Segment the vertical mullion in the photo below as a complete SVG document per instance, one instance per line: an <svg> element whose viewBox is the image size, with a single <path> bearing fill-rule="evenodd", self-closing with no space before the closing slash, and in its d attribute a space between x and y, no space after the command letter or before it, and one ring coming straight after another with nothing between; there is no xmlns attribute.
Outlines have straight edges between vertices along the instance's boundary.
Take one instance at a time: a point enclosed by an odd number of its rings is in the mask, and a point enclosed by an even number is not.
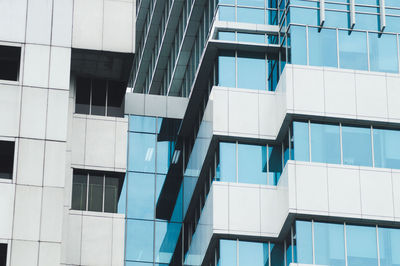
<svg viewBox="0 0 400 266"><path fill-rule="evenodd" d="M309 147L309 162L312 162L312 155L311 148L312 150L311 137L311 123L309 119L308 122L308 131Z"/></svg>
<svg viewBox="0 0 400 266"><path fill-rule="evenodd" d="M339 128L340 142L340 146L341 160L341 164L342 166L344 161L343 158L343 144L342 129L342 125L343 124L339 123Z"/></svg>
<svg viewBox="0 0 400 266"><path fill-rule="evenodd" d="M103 178L103 190L102 195L103 193L102 198L102 212L104 212L105 198L105 179L106 177L104 173Z"/></svg>
<svg viewBox="0 0 400 266"><path fill-rule="evenodd" d="M371 145L372 161L372 167L375 167L375 163L374 148L374 139L373 132L373 128L372 124L370 128L371 136Z"/></svg>
<svg viewBox="0 0 400 266"><path fill-rule="evenodd" d="M87 186L86 201L86 209L84 210L88 211L89 201L89 187L90 183L89 182L89 173L87 173Z"/></svg>
<svg viewBox="0 0 400 266"><path fill-rule="evenodd" d="M370 50L369 37L369 33L367 30L366 35L367 51L367 57L368 61L367 59L368 65L368 71L370 71Z"/></svg>
<svg viewBox="0 0 400 266"><path fill-rule="evenodd" d="M346 228L346 222L344 222L344 240L345 256L345 265L348 266L347 251L347 243Z"/></svg>
<svg viewBox="0 0 400 266"><path fill-rule="evenodd" d="M267 143L266 148L266 159L267 175L267 184L269 185L271 184L270 180L269 167L269 146Z"/></svg>
<svg viewBox="0 0 400 266"><path fill-rule="evenodd" d="M380 266L380 255L379 240L379 236L378 225L376 225L376 238L377 248L377 252L378 266Z"/></svg>
<svg viewBox="0 0 400 266"><path fill-rule="evenodd" d="M238 172L239 168L238 163L239 163L238 158L238 143L237 140L235 144L236 159L236 183L238 183Z"/></svg>
<svg viewBox="0 0 400 266"><path fill-rule="evenodd" d="M316 264L315 257L315 246L314 237L315 239L314 235L315 237L314 224L314 220L311 221L312 227L312 258L313 264Z"/></svg>

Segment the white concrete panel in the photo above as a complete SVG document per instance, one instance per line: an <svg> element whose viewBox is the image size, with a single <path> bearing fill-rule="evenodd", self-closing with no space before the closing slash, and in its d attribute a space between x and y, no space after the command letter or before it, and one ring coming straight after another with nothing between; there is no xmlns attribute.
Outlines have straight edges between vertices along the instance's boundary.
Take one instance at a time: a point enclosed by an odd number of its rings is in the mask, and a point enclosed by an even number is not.
<svg viewBox="0 0 400 266"><path fill-rule="evenodd" d="M297 67L293 69L293 81L294 109L300 112L324 113L324 92L323 71L319 68L305 68Z"/></svg>
<svg viewBox="0 0 400 266"><path fill-rule="evenodd" d="M127 139L128 123L126 122L117 121L116 123L116 127L115 148L115 167L117 168L121 168L125 169L126 168L127 156Z"/></svg>
<svg viewBox="0 0 400 266"><path fill-rule="evenodd" d="M82 48L98 50L102 50L103 19L103 1L93 0L74 0L73 34L73 38L72 43L73 48Z"/></svg>
<svg viewBox="0 0 400 266"><path fill-rule="evenodd" d="M396 220L400 220L400 172L398 171L393 171L392 174L392 185L393 197L394 211L394 215L396 218Z"/></svg>
<svg viewBox="0 0 400 266"><path fill-rule="evenodd" d="M12 242L11 253L11 261L10 265L13 266L37 266L38 258L39 246L39 242L33 241L27 241L13 240Z"/></svg>
<svg viewBox="0 0 400 266"><path fill-rule="evenodd" d="M0 204L0 211L1 215L0 224L0 238L6 239L10 239L11 238L12 230L13 216L14 202L14 195L15 185L5 183L1 183L0 186L0 193L1 197Z"/></svg>
<svg viewBox="0 0 400 266"><path fill-rule="evenodd" d="M18 136L19 123L20 105L20 100L21 88L20 86L6 85L0 85L0 126L0 135L7 136Z"/></svg>
<svg viewBox="0 0 400 266"><path fill-rule="evenodd" d="M243 133L247 134L258 135L259 131L258 118L259 113L258 110L258 95L257 91L241 90L243 91L229 91L229 101L228 105L229 115L229 132L236 133Z"/></svg>
<svg viewBox="0 0 400 266"><path fill-rule="evenodd" d="M145 115L150 116L155 116L166 117L167 113L167 97L163 96L155 95L145 95L145 105L144 103L145 109Z"/></svg>
<svg viewBox="0 0 400 266"><path fill-rule="evenodd" d="M125 219L114 218L113 220L112 245L112 264L113 266L117 266L124 265L124 252L125 230Z"/></svg>
<svg viewBox="0 0 400 266"><path fill-rule="evenodd" d="M187 98L179 97L173 97L169 96L168 98L167 96L167 117L172 118L182 119L185 113L187 107L188 101L188 99Z"/></svg>
<svg viewBox="0 0 400 266"><path fill-rule="evenodd" d="M388 115L387 110L387 103L386 82L384 74L371 74L373 73L363 74L356 72L356 84L357 114L358 116L377 117L386 119Z"/></svg>
<svg viewBox="0 0 400 266"><path fill-rule="evenodd" d="M261 230L262 234L271 234L275 236L278 236L282 228L282 224L286 217L288 209L288 206L284 204L285 202L282 196L288 196L282 190L274 189L261 188L260 205L261 226Z"/></svg>
<svg viewBox="0 0 400 266"><path fill-rule="evenodd" d="M0 39L15 42L21 42L21 43L25 42L26 13L27 9L27 0L12 0L10 1L0 1L0 25L2 25L0 28Z"/></svg>
<svg viewBox="0 0 400 266"><path fill-rule="evenodd" d="M52 6L53 0L28 0L27 24L26 41L27 43L42 44L49 45L50 43L51 30L52 10Z"/></svg>
<svg viewBox="0 0 400 266"><path fill-rule="evenodd" d="M112 218L99 217L91 216L83 216L82 235L82 244L81 265L87 265L110 266L112 259L112 225Z"/></svg>
<svg viewBox="0 0 400 266"><path fill-rule="evenodd" d="M322 166L318 166L309 164L302 164L296 163L296 190L297 208L301 210L317 212L326 213L328 212L328 192L327 175L327 171L326 167Z"/></svg>
<svg viewBox="0 0 400 266"><path fill-rule="evenodd" d="M59 243L54 243L40 242L39 257L39 261L38 265L43 266L51 266L60 265L60 248L61 244Z"/></svg>
<svg viewBox="0 0 400 266"><path fill-rule="evenodd" d="M218 184L218 182L214 182L212 189L212 199L213 203L212 210L212 217L213 221L212 222L214 229L219 230L228 230L229 223L228 218L229 218L228 205L229 207L228 184Z"/></svg>
<svg viewBox="0 0 400 266"><path fill-rule="evenodd" d="M50 72L49 87L59 89L69 90L70 74L71 52L71 48L53 47L51 48L50 65Z"/></svg>
<svg viewBox="0 0 400 266"><path fill-rule="evenodd" d="M73 1L69 0L58 0L53 2L53 16L52 33L51 40L52 45L63 46L70 47L72 43L72 28L73 6Z"/></svg>
<svg viewBox="0 0 400 266"><path fill-rule="evenodd" d="M362 216L377 216L394 217L393 208L393 194L391 193L392 189L392 182L391 173L388 171L371 171L361 170L360 173L361 195Z"/></svg>
<svg viewBox="0 0 400 266"><path fill-rule="evenodd" d="M36 45L26 44L25 49L25 56L23 84L29 86L48 87L49 68L50 46Z"/></svg>
<svg viewBox="0 0 400 266"><path fill-rule="evenodd" d="M47 141L45 147L45 153L44 176L43 185L53 187L64 187L65 181L66 157L66 142L61 142Z"/></svg>
<svg viewBox="0 0 400 266"><path fill-rule="evenodd" d="M213 127L215 131L224 132L228 132L228 90L218 89L214 87L212 91L211 97L211 101L213 102L212 110L213 116Z"/></svg>
<svg viewBox="0 0 400 266"><path fill-rule="evenodd" d="M20 133L21 137L35 138L44 139L45 135L46 115L48 91L49 90L29 87L23 87L22 98L22 105L21 118Z"/></svg>
<svg viewBox="0 0 400 266"><path fill-rule="evenodd" d="M238 185L230 184L229 189L229 230L250 232L259 234L261 229L260 220L260 194L259 187L257 186L250 187L242 184Z"/></svg>
<svg viewBox="0 0 400 266"><path fill-rule="evenodd" d="M44 158L45 142L41 140L25 139L20 138L19 143L19 148L17 166L18 171L17 172L16 182L19 184L32 185L41 186L43 183L43 166Z"/></svg>
<svg viewBox="0 0 400 266"><path fill-rule="evenodd" d="M325 69L324 72L325 101L325 110L327 114L336 114L352 116L356 117L356 101L355 82L355 78L354 71L346 71L342 70L338 71L329 69L330 70Z"/></svg>
<svg viewBox="0 0 400 266"><path fill-rule="evenodd" d="M115 121L100 120L94 119L88 119L87 122L86 147L85 150L85 164L87 165L107 167L114 167L115 141Z"/></svg>
<svg viewBox="0 0 400 266"><path fill-rule="evenodd" d="M68 121L67 123L68 115L68 91L54 90L50 89L48 95L48 105L47 118L46 139L61 141L66 141L67 137L67 129Z"/></svg>
<svg viewBox="0 0 400 266"><path fill-rule="evenodd" d="M104 4L103 47L104 50L116 51L120 52L133 53L132 46L133 38L132 36L134 31L133 24L133 3L131 2L114 1L105 0Z"/></svg>
<svg viewBox="0 0 400 266"><path fill-rule="evenodd" d="M82 235L82 221L83 217L80 215L67 215L67 221L68 223L66 239L62 241L65 242L66 255L65 258L66 264L81 265L81 245L82 245L81 241Z"/></svg>
<svg viewBox="0 0 400 266"><path fill-rule="evenodd" d="M62 188L58 188L44 187L43 190L42 213L41 219L40 240L43 241L57 242L61 242L62 231L63 215L63 201L64 191Z"/></svg>
<svg viewBox="0 0 400 266"><path fill-rule="evenodd" d="M388 111L389 119L400 119L400 106L398 100L399 98L400 100L400 79L397 75L397 77L388 76L386 77L387 85L387 91L388 107Z"/></svg>
<svg viewBox="0 0 400 266"><path fill-rule="evenodd" d="M274 94L266 93L260 93L259 96L259 134L262 136L275 136L276 134L276 118L277 114L276 110L277 108L275 102L276 104L276 97Z"/></svg>
<svg viewBox="0 0 400 266"><path fill-rule="evenodd" d="M41 212L42 188L38 187L30 186L25 186L17 185L16 192L14 221L13 238L18 239L38 241L39 239L40 218ZM26 265L24 264L15 264L18 265Z"/></svg>
<svg viewBox="0 0 400 266"><path fill-rule="evenodd" d="M75 164L84 164L85 153L86 131L86 119L83 119L74 117L73 119L72 126L72 163Z"/></svg>
<svg viewBox="0 0 400 266"><path fill-rule="evenodd" d="M361 215L361 200L360 191L359 170L355 168L343 167L328 167L328 177L329 199L329 210L331 214L343 215L347 214L360 217Z"/></svg>

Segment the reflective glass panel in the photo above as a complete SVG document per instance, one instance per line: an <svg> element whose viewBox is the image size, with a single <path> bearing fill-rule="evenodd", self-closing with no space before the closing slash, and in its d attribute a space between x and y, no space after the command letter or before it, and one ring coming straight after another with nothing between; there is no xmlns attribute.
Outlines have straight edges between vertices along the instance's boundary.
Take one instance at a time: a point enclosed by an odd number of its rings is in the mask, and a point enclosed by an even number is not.
<svg viewBox="0 0 400 266"><path fill-rule="evenodd" d="M269 145L268 148L268 152L269 172L269 181L268 181L270 185L277 185L281 174L282 172L282 150L281 145L274 145L276 146Z"/></svg>
<svg viewBox="0 0 400 266"><path fill-rule="evenodd" d="M261 34L257 34L243 33L237 33L237 37L239 42L246 42L257 43L261 43L261 44L265 43L265 35Z"/></svg>
<svg viewBox="0 0 400 266"><path fill-rule="evenodd" d="M342 128L343 155L343 163L349 165L372 166L372 159L371 136L371 128L354 127L344 126Z"/></svg>
<svg viewBox="0 0 400 266"><path fill-rule="evenodd" d="M218 39L220 40L235 41L235 32L229 32L221 31L219 32L218 33Z"/></svg>
<svg viewBox="0 0 400 266"><path fill-rule="evenodd" d="M265 18L265 10L261 9L249 8L241 7L237 7L237 22L248 23L260 24L264 24Z"/></svg>
<svg viewBox="0 0 400 266"><path fill-rule="evenodd" d="M311 124L311 138L312 162L318 162L336 164L340 164L341 160L340 141L340 129L338 125L312 123Z"/></svg>
<svg viewBox="0 0 400 266"><path fill-rule="evenodd" d="M156 118L154 117L134 116L132 114L129 118L129 131L142 132L151 133L155 133L156 131Z"/></svg>
<svg viewBox="0 0 400 266"><path fill-rule="evenodd" d="M155 225L155 262L164 263L170 263L180 232L181 224L177 223L161 222L156 222Z"/></svg>
<svg viewBox="0 0 400 266"><path fill-rule="evenodd" d="M380 22L379 15L371 14L357 13L356 11L356 22L354 26L355 29L367 30L374 31L378 31ZM368 9L367 13L368 12L376 12L380 10L376 8L371 9L367 7L363 7Z"/></svg>
<svg viewBox="0 0 400 266"><path fill-rule="evenodd" d="M157 162L156 169L157 173L166 174L167 174L170 163L171 157L172 156L171 151L174 148L171 146L171 142L167 141L158 141L157 144Z"/></svg>
<svg viewBox="0 0 400 266"><path fill-rule="evenodd" d="M308 122L293 122L293 146L294 160L303 161L309 161L309 131Z"/></svg>
<svg viewBox="0 0 400 266"><path fill-rule="evenodd" d="M126 260L144 261L153 262L153 256L154 222L152 221L134 220L128 219L126 226L127 233L126 238Z"/></svg>
<svg viewBox="0 0 400 266"><path fill-rule="evenodd" d="M264 54L248 52L238 52L237 65L237 83L238 81L237 88L245 88L257 90L266 90L266 63Z"/></svg>
<svg viewBox="0 0 400 266"><path fill-rule="evenodd" d="M313 257L312 230L312 223L307 221L296 221L296 236L297 262L307 264L312 264L313 262Z"/></svg>
<svg viewBox="0 0 400 266"><path fill-rule="evenodd" d="M385 32L390 32L399 33L400 31L400 17L390 16L386 16L386 24ZM393 1L397 1L399 0L395 0Z"/></svg>
<svg viewBox="0 0 400 266"><path fill-rule="evenodd" d="M346 225L347 256L348 266L378 266L377 251L377 236L375 227L360 226L350 225Z"/></svg>
<svg viewBox="0 0 400 266"><path fill-rule="evenodd" d="M373 130L374 138L374 153L375 165L376 167L391 168L395 168L400 169L400 131L396 130L391 130L375 129Z"/></svg>
<svg viewBox="0 0 400 266"><path fill-rule="evenodd" d="M337 39L336 30L328 29L323 29L308 27L309 49L309 65L320 66L337 67Z"/></svg>
<svg viewBox="0 0 400 266"><path fill-rule="evenodd" d="M102 211L103 201L103 187L104 177L103 175L95 174L90 174L89 177L89 191L88 206L88 210L91 211L101 212Z"/></svg>
<svg viewBox="0 0 400 266"><path fill-rule="evenodd" d="M235 56L235 52L231 51L223 51L225 52L220 52L220 54L218 58L218 86L232 87L236 87L236 75Z"/></svg>
<svg viewBox="0 0 400 266"><path fill-rule="evenodd" d="M75 210L86 210L87 190L87 174L83 173L82 174L78 173L74 173L73 179L72 198L72 203L71 208Z"/></svg>
<svg viewBox="0 0 400 266"><path fill-rule="evenodd" d="M272 244L271 242L270 247L271 253L270 257L271 261L271 266L284 266L284 250L283 252L284 247L282 243Z"/></svg>
<svg viewBox="0 0 400 266"><path fill-rule="evenodd" d="M153 219L154 217L154 204L155 182L155 178L154 174L134 173L129 172L128 175L128 184L127 215L128 218Z"/></svg>
<svg viewBox="0 0 400 266"><path fill-rule="evenodd" d="M127 174L125 174L125 176L121 191L118 202L118 207L117 205L118 211L118 213L121 213L126 215L126 210L127 192Z"/></svg>
<svg viewBox="0 0 400 266"><path fill-rule="evenodd" d="M306 32L306 28L301 26L291 26L290 29L290 38L291 44L290 49L291 63L294 64L303 65L307 65L307 45Z"/></svg>
<svg viewBox="0 0 400 266"><path fill-rule="evenodd" d="M118 199L119 183L120 181L118 177L108 176L106 174L104 193L105 193L104 198L104 212L116 213L117 211Z"/></svg>
<svg viewBox="0 0 400 266"><path fill-rule="evenodd" d="M219 245L220 243L220 257L218 262L218 266L228 266L237 265L237 241L235 240L220 240Z"/></svg>
<svg viewBox="0 0 400 266"><path fill-rule="evenodd" d="M238 144L238 183L263 184L268 184L267 180L266 157L266 146L251 145L243 144Z"/></svg>
<svg viewBox="0 0 400 266"><path fill-rule="evenodd" d="M342 266L346 266L345 259L345 252L344 229L344 224L335 224L314 222L314 236L315 258L315 263L319 265Z"/></svg>
<svg viewBox="0 0 400 266"><path fill-rule="evenodd" d="M105 80L93 80L92 83L92 99L91 114L94 115L99 115L103 116L105 115L106 97L106 90L107 86Z"/></svg>
<svg viewBox="0 0 400 266"><path fill-rule="evenodd" d="M369 36L370 61L370 70L373 71L388 72L397 73L399 69L398 68L398 64L397 49L398 51L397 44L397 39L396 35L384 34L373 33L369 33L368 38Z"/></svg>
<svg viewBox="0 0 400 266"><path fill-rule="evenodd" d="M314 26L318 26L319 24L319 13L318 9L304 8L294 7L290 7L290 22L293 23L300 24L304 24Z"/></svg>
<svg viewBox="0 0 400 266"><path fill-rule="evenodd" d="M257 7L264 7L264 0L237 0L237 5Z"/></svg>
<svg viewBox="0 0 400 266"><path fill-rule="evenodd" d="M219 19L222 21L229 21L234 22L235 20L235 8L230 6L220 6L219 9Z"/></svg>
<svg viewBox="0 0 400 266"><path fill-rule="evenodd" d="M380 266L400 266L400 229L384 228L378 228L379 236L379 248L380 262Z"/></svg>
<svg viewBox="0 0 400 266"><path fill-rule="evenodd" d="M155 172L155 149L156 135L152 134L134 133L129 133L129 152L128 157L129 155L128 167L130 171L151 172Z"/></svg>
<svg viewBox="0 0 400 266"><path fill-rule="evenodd" d="M268 244L266 243L252 242L243 241L239 241L239 265L245 265L260 266L264 266L267 261L268 257Z"/></svg>
<svg viewBox="0 0 400 266"><path fill-rule="evenodd" d="M368 70L368 60L367 49L366 34L365 32L349 31L339 30L339 51L340 67L345 69Z"/></svg>
<svg viewBox="0 0 400 266"><path fill-rule="evenodd" d="M334 11L326 10L325 16L326 16L325 22L324 25L325 27L344 28L349 28L349 13L347 12ZM341 5L336 5L334 8L336 9L347 10L349 6ZM330 8L329 7L330 4L326 3L326 8Z"/></svg>
<svg viewBox="0 0 400 266"><path fill-rule="evenodd" d="M221 142L219 145L219 164L217 168L217 181L232 182L236 182L236 143L227 143Z"/></svg>

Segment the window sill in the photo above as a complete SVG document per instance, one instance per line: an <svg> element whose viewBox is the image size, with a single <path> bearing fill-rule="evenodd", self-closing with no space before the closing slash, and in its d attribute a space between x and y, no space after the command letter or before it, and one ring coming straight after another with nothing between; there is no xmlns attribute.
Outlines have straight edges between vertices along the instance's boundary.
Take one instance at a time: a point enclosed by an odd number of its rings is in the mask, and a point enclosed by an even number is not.
<svg viewBox="0 0 400 266"><path fill-rule="evenodd" d="M85 211L69 209L69 214L71 215L90 216L95 217L114 218L125 218L125 215L120 213L111 213L103 212Z"/></svg>

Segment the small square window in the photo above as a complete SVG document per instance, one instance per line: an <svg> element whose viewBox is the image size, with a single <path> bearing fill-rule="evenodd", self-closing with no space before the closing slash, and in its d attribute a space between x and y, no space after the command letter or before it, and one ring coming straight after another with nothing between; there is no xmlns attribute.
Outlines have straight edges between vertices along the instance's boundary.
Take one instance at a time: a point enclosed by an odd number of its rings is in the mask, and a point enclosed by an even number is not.
<svg viewBox="0 0 400 266"><path fill-rule="evenodd" d="M0 266L6 266L7 260L7 244L0 244Z"/></svg>
<svg viewBox="0 0 400 266"><path fill-rule="evenodd" d="M14 147L15 143L11 141L0 141L0 178L7 179L12 179L13 173L14 153Z"/></svg>
<svg viewBox="0 0 400 266"><path fill-rule="evenodd" d="M18 81L19 79L20 60L21 54L21 47L5 46L0 45L0 80L5 80Z"/></svg>

